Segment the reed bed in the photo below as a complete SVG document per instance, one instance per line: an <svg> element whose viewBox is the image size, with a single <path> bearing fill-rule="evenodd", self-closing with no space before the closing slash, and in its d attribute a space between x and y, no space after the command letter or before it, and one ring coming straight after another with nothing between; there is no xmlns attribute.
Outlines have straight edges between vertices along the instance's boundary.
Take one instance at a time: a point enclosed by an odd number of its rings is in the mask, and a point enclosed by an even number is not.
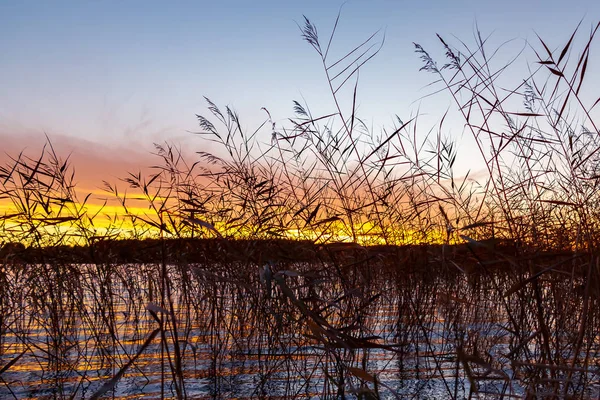
<svg viewBox="0 0 600 400"><path fill-rule="evenodd" d="M439 64L422 45L414 44L426 72L436 74L432 94L448 96L478 151L486 174L477 180L455 173L458 145L444 136L446 113L431 133L421 137L418 114L379 134L369 131L357 113L358 71L380 51L383 39L378 32L337 59L332 57L339 17L325 42L307 18L299 28L303 39L318 53L334 108L317 115L308 105L294 102L294 115L287 126L278 126L265 108L266 122L253 132L246 132L234 110L207 101L210 118L198 115L201 136L222 146L219 153L198 152L198 160L190 164L182 152L169 144L155 145L159 162L150 176L132 172L118 184L103 182L108 197L122 206L122 215L89 214L86 207L90 197L78 198L73 167L48 143L38 158L16 155L0 169L0 198L10 206L1 218L0 279L0 396L8 398L130 398L141 396L179 398L594 398L600 396L599 332L600 258L598 251L598 130L593 119L598 102L584 88L593 40L600 24L594 26L575 56L578 30L555 52L542 39L533 48L538 59L526 77L510 90L500 83L511 62L495 66L496 51L478 31L473 49L461 42L456 48L438 35L445 62ZM143 200L149 212L137 214L130 204ZM266 129L270 142L259 140Z"/></svg>
<svg viewBox="0 0 600 400"><path fill-rule="evenodd" d="M314 248L314 260L302 263L279 260L262 269L262 265L227 260L230 249L222 250L223 262L167 264L171 297L167 302L159 299L164 265L115 263L59 265L49 274L42 265L10 263L6 267L3 306L2 358L17 361L2 368L3 396L49 398L94 397L94 393L112 393L118 397L141 395L174 397L281 397L286 398L358 396L459 398L487 394L498 397L554 396L573 395L591 397L598 395L598 294L586 298L590 280L597 286L598 269L589 277L586 262L567 253L548 255L559 266L526 286L524 282L548 265L535 258L519 261L519 268L497 262L490 251L477 251L480 263L467 247L457 248L448 260L480 270L465 274L452 267L441 268L441 246L366 249Z"/></svg>

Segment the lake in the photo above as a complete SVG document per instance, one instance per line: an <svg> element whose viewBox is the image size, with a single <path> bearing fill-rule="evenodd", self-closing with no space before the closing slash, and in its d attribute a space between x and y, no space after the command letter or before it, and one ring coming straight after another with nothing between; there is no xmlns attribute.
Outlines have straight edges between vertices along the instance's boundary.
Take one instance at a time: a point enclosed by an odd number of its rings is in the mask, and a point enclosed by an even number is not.
<svg viewBox="0 0 600 400"><path fill-rule="evenodd" d="M1 295L0 398L91 398L94 394L124 398L448 398L598 397L600 393L600 316L597 291L597 266L582 258L565 255L514 260L507 257L476 260L466 252L449 254L421 248L413 251L387 252L351 251L308 262L268 261L261 264L237 261L175 264L151 263L46 264L8 263L1 266Z"/></svg>

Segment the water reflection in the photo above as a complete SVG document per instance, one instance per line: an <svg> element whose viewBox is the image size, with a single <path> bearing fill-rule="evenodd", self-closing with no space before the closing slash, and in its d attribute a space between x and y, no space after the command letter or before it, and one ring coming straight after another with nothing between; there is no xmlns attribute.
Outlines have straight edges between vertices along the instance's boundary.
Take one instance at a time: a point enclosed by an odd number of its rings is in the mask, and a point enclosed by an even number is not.
<svg viewBox="0 0 600 400"><path fill-rule="evenodd" d="M598 298L574 290L587 282L573 269L568 279L563 272L551 272L524 284L534 271L498 268L466 274L455 268L430 263L426 268L405 268L386 259L372 258L364 262L336 263L273 264L268 277L259 265L237 263L169 265L146 264L62 265L2 265L0 392L1 398L88 398L134 359L113 389L117 398L157 397L230 398L299 398L372 395L376 392L384 398L468 398L476 393L482 398L573 395L587 397L599 396ZM162 325L162 331L140 352L149 334Z"/></svg>

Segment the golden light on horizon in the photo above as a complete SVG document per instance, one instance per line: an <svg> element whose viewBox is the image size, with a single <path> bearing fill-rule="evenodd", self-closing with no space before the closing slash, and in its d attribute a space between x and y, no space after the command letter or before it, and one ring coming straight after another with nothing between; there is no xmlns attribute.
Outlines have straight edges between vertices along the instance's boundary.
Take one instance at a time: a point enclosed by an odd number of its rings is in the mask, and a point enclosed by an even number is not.
<svg viewBox="0 0 600 400"><path fill-rule="evenodd" d="M353 229L341 220L333 220L325 226L317 226L293 227L294 220L287 229L280 229L275 233L256 234L256 227L251 225L236 225L222 221L210 222L197 218L192 219L175 212L166 212L159 215L147 206L137 205L127 205L126 209L114 199L100 202L98 198L83 205L74 204L72 210L78 210L79 215L63 211L63 215L55 218L65 218L64 222L53 223L53 216L46 216L46 222L43 216L30 216L29 221L39 221L38 231L43 235L63 237L64 244L73 245L86 244L86 239L107 237L121 239L134 238L142 239L162 237L166 238L189 237L192 230L196 233L195 237L207 238L216 237L223 237L231 239L268 239L307 240L316 243L355 243L362 246L392 244L396 245L419 244L441 244L445 242L446 234L442 229L429 231L427 235L404 229L392 230L387 238L370 222L355 225ZM15 238L30 234L31 225L19 219L18 213L13 204L3 200L0 204L0 218L4 215L3 224L4 232L12 232ZM130 203L142 203L144 199L133 196L126 199ZM174 199L161 199L167 202L175 203ZM160 229L161 217L165 229Z"/></svg>

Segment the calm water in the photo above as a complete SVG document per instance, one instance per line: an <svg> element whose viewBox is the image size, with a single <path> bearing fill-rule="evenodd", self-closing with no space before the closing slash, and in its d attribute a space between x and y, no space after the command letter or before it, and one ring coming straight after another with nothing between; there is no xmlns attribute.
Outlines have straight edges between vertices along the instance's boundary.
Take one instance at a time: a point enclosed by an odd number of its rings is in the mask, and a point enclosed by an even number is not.
<svg viewBox="0 0 600 400"><path fill-rule="evenodd" d="M599 326L598 298L591 295L585 308L582 291L584 279L562 273L547 274L507 296L507 290L530 274L510 272L464 272L434 265L422 271L408 270L375 260L348 266L332 264L273 265L271 273L254 264L168 266L168 279L161 279L161 265L23 265L2 267L2 301L0 373L0 398L88 398L136 356L145 340L160 324L148 310L148 304L162 318L164 337L159 333L139 355L108 394L121 398L176 397L178 391L187 398L356 398L361 393L377 390L383 398L505 398L570 393L582 398L599 396ZM171 324L169 293L177 324ZM20 356L8 369L7 364Z"/></svg>

